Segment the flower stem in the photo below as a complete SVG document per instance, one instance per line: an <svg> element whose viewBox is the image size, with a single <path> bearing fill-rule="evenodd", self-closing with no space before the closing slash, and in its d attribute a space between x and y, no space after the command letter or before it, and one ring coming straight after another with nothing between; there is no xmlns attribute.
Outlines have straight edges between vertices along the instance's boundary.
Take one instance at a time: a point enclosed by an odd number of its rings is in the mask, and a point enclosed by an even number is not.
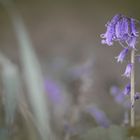
<svg viewBox="0 0 140 140"><path fill-rule="evenodd" d="M135 126L135 107L134 106L135 102L134 98L135 92L135 51L136 50L132 49L131 54L131 62L132 66L131 77L131 98L130 96L131 104L131 114L130 118L131 116L130 121L130 126L133 127Z"/></svg>

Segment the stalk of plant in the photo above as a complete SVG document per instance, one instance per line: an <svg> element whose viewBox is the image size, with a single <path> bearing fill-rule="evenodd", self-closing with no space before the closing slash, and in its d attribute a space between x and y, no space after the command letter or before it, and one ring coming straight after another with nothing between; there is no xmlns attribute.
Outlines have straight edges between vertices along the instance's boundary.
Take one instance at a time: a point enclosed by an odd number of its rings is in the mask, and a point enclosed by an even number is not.
<svg viewBox="0 0 140 140"><path fill-rule="evenodd" d="M135 100L138 99L137 96L140 96L135 93L135 59L136 45L138 36L138 32L136 28L136 24L140 22L135 19L127 17L124 15L120 14L117 14L106 24L107 30L104 34L101 35L102 39L103 38L102 42L103 44L107 44L108 46L112 46L115 40L116 41L120 43L120 45L123 49L117 57L116 56L117 62L118 62L124 63L123 62L128 54L129 51L131 54L131 59L129 60L124 73L123 76L127 78L129 81L127 85L125 87L122 93L126 95L130 95L131 108L130 115L130 126L133 127L135 126Z"/></svg>
<svg viewBox="0 0 140 140"><path fill-rule="evenodd" d="M132 67L131 76L131 95L130 93L131 97L131 112L130 116L131 116L130 122L130 126L133 127L135 126L135 106L134 108L135 101L135 97L134 99L135 95L135 51L134 48L131 52L131 62L133 69Z"/></svg>

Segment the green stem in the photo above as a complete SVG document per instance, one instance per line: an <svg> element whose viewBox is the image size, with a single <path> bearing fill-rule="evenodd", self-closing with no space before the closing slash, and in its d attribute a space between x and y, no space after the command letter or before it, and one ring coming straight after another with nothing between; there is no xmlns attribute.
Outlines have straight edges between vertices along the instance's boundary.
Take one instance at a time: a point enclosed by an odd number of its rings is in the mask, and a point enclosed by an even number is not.
<svg viewBox="0 0 140 140"><path fill-rule="evenodd" d="M131 98L130 96L131 102L131 113L130 126L133 127L135 126L135 106L134 108L135 101L134 97L135 93L135 51L136 50L132 49L131 54L131 62L132 66L131 79Z"/></svg>

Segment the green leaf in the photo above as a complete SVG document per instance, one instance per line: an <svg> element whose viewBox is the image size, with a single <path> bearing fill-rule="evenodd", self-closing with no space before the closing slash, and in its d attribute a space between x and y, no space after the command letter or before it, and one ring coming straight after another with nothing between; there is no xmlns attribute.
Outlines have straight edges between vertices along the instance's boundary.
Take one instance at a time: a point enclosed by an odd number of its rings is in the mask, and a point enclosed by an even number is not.
<svg viewBox="0 0 140 140"><path fill-rule="evenodd" d="M12 124L14 120L15 114L17 107L17 97L19 96L17 96L20 91L20 86L19 82L20 83L19 79L18 70L15 65L10 62L7 58L1 55L0 56L0 61L2 65L2 79L4 91L4 96L3 94L4 100L4 104L6 119L6 123L7 125L11 125Z"/></svg>
<svg viewBox="0 0 140 140"><path fill-rule="evenodd" d="M9 122L12 122L14 118L15 111L16 105L16 94L17 94L16 90L16 86L15 83L16 85L15 81L16 82L14 78L15 78L14 75L14 73L10 71L11 69L7 67L3 69L3 73L2 74L3 78L4 92L4 105L6 116L6 121L9 125Z"/></svg>

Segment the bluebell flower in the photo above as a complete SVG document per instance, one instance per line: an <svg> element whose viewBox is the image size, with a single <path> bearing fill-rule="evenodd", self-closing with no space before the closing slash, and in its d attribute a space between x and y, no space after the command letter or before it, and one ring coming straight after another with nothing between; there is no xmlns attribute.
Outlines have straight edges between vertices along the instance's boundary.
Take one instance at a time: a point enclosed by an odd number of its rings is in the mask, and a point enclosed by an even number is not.
<svg viewBox="0 0 140 140"><path fill-rule="evenodd" d="M130 49L126 48L124 49L120 52L120 54L115 58L117 58L117 62L121 62L122 63L127 54L129 50Z"/></svg>
<svg viewBox="0 0 140 140"><path fill-rule="evenodd" d="M124 76L128 78L130 77L133 66L130 62L126 67L126 69L123 75Z"/></svg>
<svg viewBox="0 0 140 140"><path fill-rule="evenodd" d="M125 87L123 92L125 96L126 95L129 95L131 90L131 86L129 82Z"/></svg>
<svg viewBox="0 0 140 140"><path fill-rule="evenodd" d="M113 45L114 40L115 41L119 41L121 45L122 43L122 42L128 45L129 47L134 48L135 48L136 44L136 41L138 36L138 32L136 28L136 20L132 18L129 18L121 14L118 14L116 15L106 24L107 30L104 34L101 34L101 38L103 38L103 40L101 41L103 44L107 44L109 46Z"/></svg>

